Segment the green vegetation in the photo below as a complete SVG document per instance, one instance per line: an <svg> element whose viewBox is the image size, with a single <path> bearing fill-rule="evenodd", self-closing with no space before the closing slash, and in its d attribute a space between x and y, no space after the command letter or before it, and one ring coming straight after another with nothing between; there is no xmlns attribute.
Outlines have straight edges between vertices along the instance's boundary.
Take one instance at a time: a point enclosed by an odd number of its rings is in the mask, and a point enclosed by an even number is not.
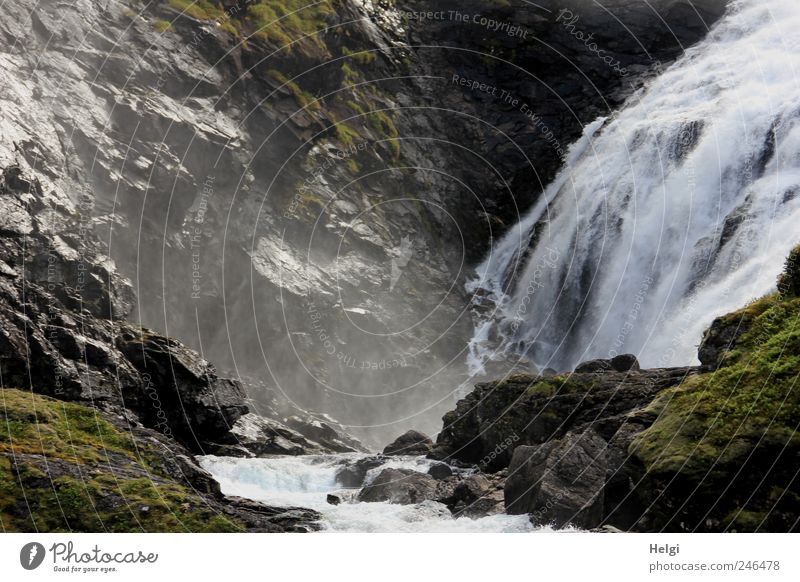
<svg viewBox="0 0 800 582"><path fill-rule="evenodd" d="M347 100L345 103L347 107L357 115L364 115L366 112L362 106L355 102L351 100Z"/></svg>
<svg viewBox="0 0 800 582"><path fill-rule="evenodd" d="M44 532L77 531L218 532L241 531L241 525L216 512L200 497L159 470L161 459L152 447L117 429L96 410L13 389L0 389L0 525L4 531L35 531Z"/></svg>
<svg viewBox="0 0 800 582"><path fill-rule="evenodd" d="M657 421L634 440L629 451L640 459L651 475L679 475L683 482L704 484L711 488L717 478L727 482L746 462L768 472L772 461L782 455L794 455L800 448L800 435L797 430L800 419L800 300L797 296L798 252L796 248L780 280L779 292L756 301L744 308L723 318L724 324L744 330L727 354L718 370L690 378L679 387L666 391L651 405L650 410L659 415ZM771 513L770 499L800 504L800 496L776 487L764 494L757 509L743 507L748 497L726 518L737 530L752 531Z"/></svg>
<svg viewBox="0 0 800 582"><path fill-rule="evenodd" d="M344 122L336 122L335 129L338 140L345 146L351 146L355 144L355 142L362 139L360 134L354 129L350 127Z"/></svg>
<svg viewBox="0 0 800 582"><path fill-rule="evenodd" d="M257 0L238 10L231 8L227 11L217 0L165 0L170 7L198 20L215 21L221 29L237 37L251 37L284 47L288 51L298 51L312 59L331 58L331 52L320 33L326 30L330 18L335 12L333 0L323 0L309 3L304 0ZM298 107L329 119L334 128L331 134L344 148L369 137L372 132L394 160L401 158L401 144L398 131L392 116L381 109L389 102L378 86L360 86L364 81L363 68L377 60L376 52L342 47L341 82L345 89L332 104L324 104L316 100L315 96L277 70L270 70L267 74L280 82L291 92ZM159 32L170 30L170 22L158 19L152 26ZM336 118L346 116L349 110L359 117L348 122L339 123ZM353 173L359 172L359 164L354 158L345 162Z"/></svg>
<svg viewBox="0 0 800 582"><path fill-rule="evenodd" d="M162 19L158 19L153 22L153 28L158 32L162 33L168 31L172 28L172 24L168 21Z"/></svg>
<svg viewBox="0 0 800 582"><path fill-rule="evenodd" d="M273 69L267 73L282 84L293 94L296 104L301 108L306 108L310 111L319 111L321 108L320 102L312 95L304 90L295 82L290 80L280 72Z"/></svg>
<svg viewBox="0 0 800 582"><path fill-rule="evenodd" d="M400 143L398 139L399 133L393 121L385 111L373 111L368 114L368 120L370 125L382 138L386 140L387 144L395 159L400 158Z"/></svg>
<svg viewBox="0 0 800 582"><path fill-rule="evenodd" d="M319 48L324 50L325 46L319 35L327 26L327 18L335 12L330 1L309 2L305 0L263 0L249 7L248 16L255 30L254 35L259 38L285 46L305 36Z"/></svg>
<svg viewBox="0 0 800 582"><path fill-rule="evenodd" d="M342 55L349 57L353 60L360 65L364 66L368 65L372 63L376 60L377 56L374 51L368 51L354 52L345 47L342 50Z"/></svg>
<svg viewBox="0 0 800 582"><path fill-rule="evenodd" d="M526 393L531 396L540 397L545 397L549 398L555 395L558 390L558 386L548 381L540 381L533 384L527 389Z"/></svg>
<svg viewBox="0 0 800 582"><path fill-rule="evenodd" d="M169 5L189 16L201 20L216 20L221 21L228 19L223 9L207 0L168 0Z"/></svg>
<svg viewBox="0 0 800 582"><path fill-rule="evenodd" d="M683 472L704 472L715 461L723 464L732 460L759 440L786 443L800 438L795 432L800 414L800 388L796 385L800 368L800 298L781 299L777 294L764 299L729 317L753 318L749 328L737 341L734 349L729 352L719 370L689 379L681 386L662 395L652 406L661 415L656 424L643 434L635 444L637 454L654 470L679 470Z"/></svg>
<svg viewBox="0 0 800 582"><path fill-rule="evenodd" d="M554 376L546 379L539 380L530 385L526 391L528 395L536 397L552 397L558 395L568 394L585 393L591 389L591 385L587 386L583 381L570 374Z"/></svg>
<svg viewBox="0 0 800 582"><path fill-rule="evenodd" d="M360 76L356 70L352 68L348 63L344 63L341 65L341 69L343 76L344 85L350 87L354 86L360 79Z"/></svg>
<svg viewBox="0 0 800 582"><path fill-rule="evenodd" d="M222 29L237 37L242 35L246 30L252 33L257 38L285 46L290 50L293 42L298 41L298 46L311 45L323 50L325 46L318 33L325 31L327 18L334 12L331 1L308 2L304 0L262 0L250 4L246 12L226 12L221 3L208 0L166 0L169 6L195 19L209 21L216 21Z"/></svg>

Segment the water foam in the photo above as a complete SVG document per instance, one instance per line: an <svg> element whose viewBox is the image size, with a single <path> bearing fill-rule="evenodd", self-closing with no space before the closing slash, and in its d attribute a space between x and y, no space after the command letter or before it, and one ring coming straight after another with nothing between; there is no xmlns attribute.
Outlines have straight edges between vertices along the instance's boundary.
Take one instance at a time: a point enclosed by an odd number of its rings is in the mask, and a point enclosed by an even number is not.
<svg viewBox="0 0 800 582"><path fill-rule="evenodd" d="M323 516L320 524L326 532L430 532L444 533L471 532L517 532L550 531L550 528L535 528L525 515L498 515L475 519L464 517L454 519L445 505L431 501L410 505L397 505L386 503L360 503L355 500L355 491L340 506L326 503L327 494L341 491L341 486L335 482L335 474L345 461L358 459L358 455L351 455L279 457L259 459L244 459L209 456L200 458L201 465L220 482L223 493L252 499L272 505L302 507L318 510ZM432 462L419 457L397 457L376 471L390 467L426 471ZM374 478L377 474L374 469L368 476Z"/></svg>

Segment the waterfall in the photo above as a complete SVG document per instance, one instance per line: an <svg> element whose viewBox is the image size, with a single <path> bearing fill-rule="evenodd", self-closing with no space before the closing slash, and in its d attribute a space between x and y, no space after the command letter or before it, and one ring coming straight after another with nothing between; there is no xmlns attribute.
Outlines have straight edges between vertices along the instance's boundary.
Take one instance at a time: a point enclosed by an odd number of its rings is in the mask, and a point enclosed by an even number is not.
<svg viewBox="0 0 800 582"><path fill-rule="evenodd" d="M588 127L580 141L574 144L559 176L543 193L531 211L494 246L468 287L486 315L479 316L470 349L470 365L476 374L489 359L526 356L539 366L567 370L583 360L635 352L644 366L655 367L693 363L703 331L714 318L771 291L789 250L800 241L800 69L800 12L796 0L736 0L708 36L636 95L617 113Z"/></svg>

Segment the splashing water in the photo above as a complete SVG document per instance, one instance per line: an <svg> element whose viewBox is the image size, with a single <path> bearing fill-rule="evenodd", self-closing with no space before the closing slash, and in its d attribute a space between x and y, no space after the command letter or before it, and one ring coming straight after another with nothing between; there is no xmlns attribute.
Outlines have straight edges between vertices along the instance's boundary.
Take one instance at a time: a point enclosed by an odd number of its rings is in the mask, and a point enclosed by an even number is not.
<svg viewBox="0 0 800 582"><path fill-rule="evenodd" d="M582 360L635 352L646 367L693 363L704 328L716 317L772 290L787 254L800 239L800 41L800 7L795 0L736 0L710 35L627 103L612 119L595 121L572 148L564 168L526 217L501 240L478 269L478 278L467 287L483 302L487 297L496 308L492 316L479 319L470 348L470 365L474 373L500 354L526 356L540 366L568 370Z"/></svg>
<svg viewBox="0 0 800 582"><path fill-rule="evenodd" d="M326 500L328 493L342 493L342 487L335 480L336 472L346 460L356 460L360 455L342 455L279 457L259 459L244 459L209 456L200 458L201 465L220 482L223 493L257 500L273 505L311 508L322 514L321 526L325 532L442 532L514 532L553 531L549 528L534 528L526 515L498 515L475 519L464 517L454 519L445 505L431 501L410 505L398 505L386 503L362 503L356 501L357 490L347 490L341 505L329 505ZM433 462L420 457L397 457L367 474L367 483L385 468L400 468L426 472Z"/></svg>

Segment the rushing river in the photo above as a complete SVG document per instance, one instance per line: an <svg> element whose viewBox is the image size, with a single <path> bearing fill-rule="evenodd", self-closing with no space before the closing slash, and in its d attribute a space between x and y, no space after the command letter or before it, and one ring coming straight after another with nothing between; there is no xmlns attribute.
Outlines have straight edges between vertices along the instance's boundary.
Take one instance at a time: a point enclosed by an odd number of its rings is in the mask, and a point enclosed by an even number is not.
<svg viewBox="0 0 800 582"><path fill-rule="evenodd" d="M335 481L335 473L346 461L357 459L360 455L345 455L289 456L258 459L247 459L207 456L200 459L202 466L220 482L223 493L247 498L278 506L293 506L314 509L322 514L321 527L326 532L516 532L551 531L533 526L526 515L498 515L475 519L464 517L455 519L445 505L431 501L410 505L401 505L386 503L364 503L356 501L357 489L345 490ZM426 472L433 462L421 457L397 457L367 474L367 483L374 479L380 471L386 468L402 468ZM344 499L340 505L331 505L326 501L328 493L337 493Z"/></svg>

